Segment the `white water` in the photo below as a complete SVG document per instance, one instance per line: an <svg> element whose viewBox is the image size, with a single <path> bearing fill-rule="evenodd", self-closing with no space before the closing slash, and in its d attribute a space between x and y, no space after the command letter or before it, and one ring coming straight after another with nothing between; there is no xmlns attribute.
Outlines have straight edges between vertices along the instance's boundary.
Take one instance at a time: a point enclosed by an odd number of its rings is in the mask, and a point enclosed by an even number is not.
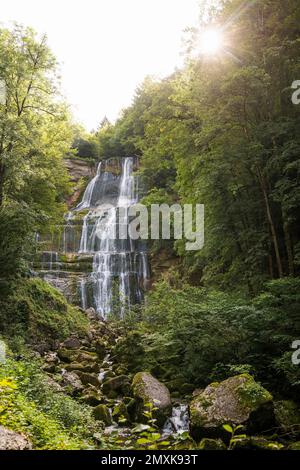
<svg viewBox="0 0 300 470"><path fill-rule="evenodd" d="M188 406L183 404L172 407L172 415L166 422L163 428L163 434L181 433L189 431L189 425Z"/></svg>
<svg viewBox="0 0 300 470"><path fill-rule="evenodd" d="M74 210L79 211L83 209L89 209L88 213L83 217L82 230L79 251L82 255L93 255L92 271L88 279L80 282L80 291L83 309L93 305L99 315L106 319L113 309L118 311L118 315L122 318L133 303L141 301L143 296L142 289L145 285L145 281L149 278L149 271L147 253L139 246L138 242L130 239L119 239L118 234L124 227L127 231L129 221L126 210L121 224L117 225L119 208L127 208L138 202L137 182L133 173L134 159L129 157L121 160L120 167L120 176L113 176L106 168L106 162L98 165L97 174L88 185L81 201ZM112 186L116 192L114 202L102 205L112 191ZM92 290L92 295L88 295L87 289Z"/></svg>

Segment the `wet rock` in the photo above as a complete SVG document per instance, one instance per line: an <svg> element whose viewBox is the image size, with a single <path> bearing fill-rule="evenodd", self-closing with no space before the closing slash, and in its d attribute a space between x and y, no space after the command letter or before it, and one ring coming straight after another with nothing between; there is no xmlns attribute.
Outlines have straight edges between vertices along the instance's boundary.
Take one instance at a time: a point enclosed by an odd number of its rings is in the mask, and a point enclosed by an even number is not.
<svg viewBox="0 0 300 470"><path fill-rule="evenodd" d="M30 450L32 449L32 445L28 438L22 434L12 431L8 429L3 426L0 426L0 450Z"/></svg>
<svg viewBox="0 0 300 470"><path fill-rule="evenodd" d="M87 316L90 320L98 320L98 317L94 308L90 307L91 308L88 308L85 312Z"/></svg>
<svg viewBox="0 0 300 470"><path fill-rule="evenodd" d="M99 404L99 405L95 407L93 411L93 415L95 419L101 421L107 425L108 426L110 426L112 423L112 419L110 413L110 412L107 406L103 404Z"/></svg>
<svg viewBox="0 0 300 470"><path fill-rule="evenodd" d="M151 403L158 409L154 411L154 415L159 425L163 425L167 417L169 417L172 407L169 389L164 384L160 382L149 373L147 372L139 372L134 376L132 384L133 395L137 402L137 418L144 421L143 414L146 403Z"/></svg>
<svg viewBox="0 0 300 470"><path fill-rule="evenodd" d="M242 374L231 378L219 383L212 383L201 392L195 396L191 402L189 407L191 432L192 436L197 439L204 437L221 437L226 436L222 425L227 424L236 425L240 424L244 425L248 433L252 434L272 428L275 422L274 412L271 394L261 386L248 374Z"/></svg>

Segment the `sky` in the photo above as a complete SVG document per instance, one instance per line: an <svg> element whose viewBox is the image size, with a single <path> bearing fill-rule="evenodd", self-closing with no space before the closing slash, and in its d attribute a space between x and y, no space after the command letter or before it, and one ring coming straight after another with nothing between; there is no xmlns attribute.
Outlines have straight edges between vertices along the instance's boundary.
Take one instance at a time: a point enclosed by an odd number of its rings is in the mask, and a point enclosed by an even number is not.
<svg viewBox="0 0 300 470"><path fill-rule="evenodd" d="M77 121L83 124L88 131L96 129L105 115L112 121L116 119L122 109L130 104L136 88L148 74L160 77L166 76L182 63L182 47L183 29L196 24L199 12L199 0L14 0L7 0L1 4L0 22L2 26L9 26L13 21L32 27L40 34L46 33L50 47L59 61L62 80L62 91L67 100L72 106L73 115Z"/></svg>

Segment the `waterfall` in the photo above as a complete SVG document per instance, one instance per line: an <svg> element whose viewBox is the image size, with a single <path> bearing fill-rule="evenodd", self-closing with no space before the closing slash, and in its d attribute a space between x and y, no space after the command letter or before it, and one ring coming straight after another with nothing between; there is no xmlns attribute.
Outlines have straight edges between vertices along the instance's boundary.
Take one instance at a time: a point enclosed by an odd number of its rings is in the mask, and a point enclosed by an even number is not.
<svg viewBox="0 0 300 470"><path fill-rule="evenodd" d="M82 201L78 204L75 210L80 210L91 207L91 202L94 189L95 186L98 180L101 173L101 161L98 165L96 174L94 178L90 181L83 195Z"/></svg>
<svg viewBox="0 0 300 470"><path fill-rule="evenodd" d="M80 255L93 255L92 271L85 279L80 281L80 289L82 308L93 306L101 317L106 318L113 310L117 309L119 317L123 318L133 303L141 302L143 295L142 289L145 285L145 281L149 276L148 260L146 251L139 240L121 239L118 236L121 230L127 229L129 223L127 210L122 211L122 222L118 225L118 217L120 209L127 209L138 201L137 179L133 173L135 160L131 156L118 160L120 175L114 175L110 170L111 161L107 160L99 163L96 176L89 183L84 193L82 200L73 211L89 210L82 218L82 229L79 250ZM91 295L87 292L91 290Z"/></svg>
<svg viewBox="0 0 300 470"><path fill-rule="evenodd" d="M163 428L163 433L167 435L174 433L178 433L189 432L189 423L188 406L184 404L179 404L181 405L174 406L172 410L172 417L168 418Z"/></svg>

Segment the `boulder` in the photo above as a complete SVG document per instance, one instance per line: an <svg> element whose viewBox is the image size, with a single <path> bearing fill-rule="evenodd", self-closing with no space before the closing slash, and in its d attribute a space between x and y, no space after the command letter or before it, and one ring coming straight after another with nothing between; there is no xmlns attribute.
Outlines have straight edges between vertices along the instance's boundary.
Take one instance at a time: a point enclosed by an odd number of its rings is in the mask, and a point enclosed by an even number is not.
<svg viewBox="0 0 300 470"><path fill-rule="evenodd" d="M254 380L249 374L242 374L237 376L231 377L222 382L211 384L194 396L189 406L191 434L196 439L204 437L223 437L228 438L223 428L223 424L240 425L245 425L245 431L251 434L269 429L273 427L275 422L273 403L271 394Z"/></svg>
<svg viewBox="0 0 300 470"><path fill-rule="evenodd" d="M70 363L76 360L79 353L78 351L74 350L69 350L65 348L60 348L57 352L57 354L60 360L66 363Z"/></svg>
<svg viewBox="0 0 300 470"><path fill-rule="evenodd" d="M125 375L121 375L109 379L104 381L102 385L102 389L103 393L112 398L119 395L127 395L130 390L130 383L128 377Z"/></svg>
<svg viewBox="0 0 300 470"><path fill-rule="evenodd" d="M79 349L81 345L81 344L80 340L76 337L72 337L67 339L62 343L63 348L74 350Z"/></svg>
<svg viewBox="0 0 300 470"><path fill-rule="evenodd" d="M147 403L151 403L155 406L156 410L154 410L154 416L157 420L158 425L163 425L166 419L170 415L172 407L170 393L167 387L147 372L139 372L134 376L132 384L132 391L137 403L137 419L144 421L143 412Z"/></svg>
<svg viewBox="0 0 300 470"><path fill-rule="evenodd" d="M101 421L107 425L108 426L110 426L112 424L112 420L109 409L108 409L106 405L102 404L99 404L99 405L95 407L93 411L93 415L95 419Z"/></svg>
<svg viewBox="0 0 300 470"><path fill-rule="evenodd" d="M105 357L107 353L106 350L106 344L103 342L99 340L97 340L94 344L95 349L98 356L100 360L103 360Z"/></svg>
<svg viewBox="0 0 300 470"><path fill-rule="evenodd" d="M81 382L85 385L94 385L95 387L99 387L100 385L100 383L96 374L88 373L77 370L73 372L80 378Z"/></svg>
<svg viewBox="0 0 300 470"><path fill-rule="evenodd" d="M71 363L66 365L65 368L68 371L74 371L74 370L91 373L94 372L96 373L99 372L99 366L98 364L93 362L89 363L85 362L82 363L78 362L73 362Z"/></svg>
<svg viewBox="0 0 300 470"><path fill-rule="evenodd" d="M12 431L8 429L3 426L0 426L0 450L30 450L32 449L32 445L28 438L22 434Z"/></svg>
<svg viewBox="0 0 300 470"><path fill-rule="evenodd" d="M100 392L97 388L91 385L86 390L85 388L84 393L80 400L90 406L96 407L98 405L102 403L103 397Z"/></svg>
<svg viewBox="0 0 300 470"><path fill-rule="evenodd" d="M225 444L224 443L221 439L217 439L203 438L200 443L199 445L199 449L202 450L225 450L227 449Z"/></svg>
<svg viewBox="0 0 300 470"><path fill-rule="evenodd" d="M275 413L276 423L281 429L282 432L287 433L294 436L294 438L300 436L300 409L299 405L294 402L290 400L284 400L280 401L274 401L274 409Z"/></svg>
<svg viewBox="0 0 300 470"><path fill-rule="evenodd" d="M67 388L69 392L73 395L75 395L82 391L84 387L81 381L78 376L78 375L73 372L63 372L62 377L63 377L62 384L63 386Z"/></svg>
<svg viewBox="0 0 300 470"><path fill-rule="evenodd" d="M245 437L239 438L237 437L234 441L232 448L234 450L282 450L284 446L281 443L267 439L263 437L257 436L249 437Z"/></svg>

